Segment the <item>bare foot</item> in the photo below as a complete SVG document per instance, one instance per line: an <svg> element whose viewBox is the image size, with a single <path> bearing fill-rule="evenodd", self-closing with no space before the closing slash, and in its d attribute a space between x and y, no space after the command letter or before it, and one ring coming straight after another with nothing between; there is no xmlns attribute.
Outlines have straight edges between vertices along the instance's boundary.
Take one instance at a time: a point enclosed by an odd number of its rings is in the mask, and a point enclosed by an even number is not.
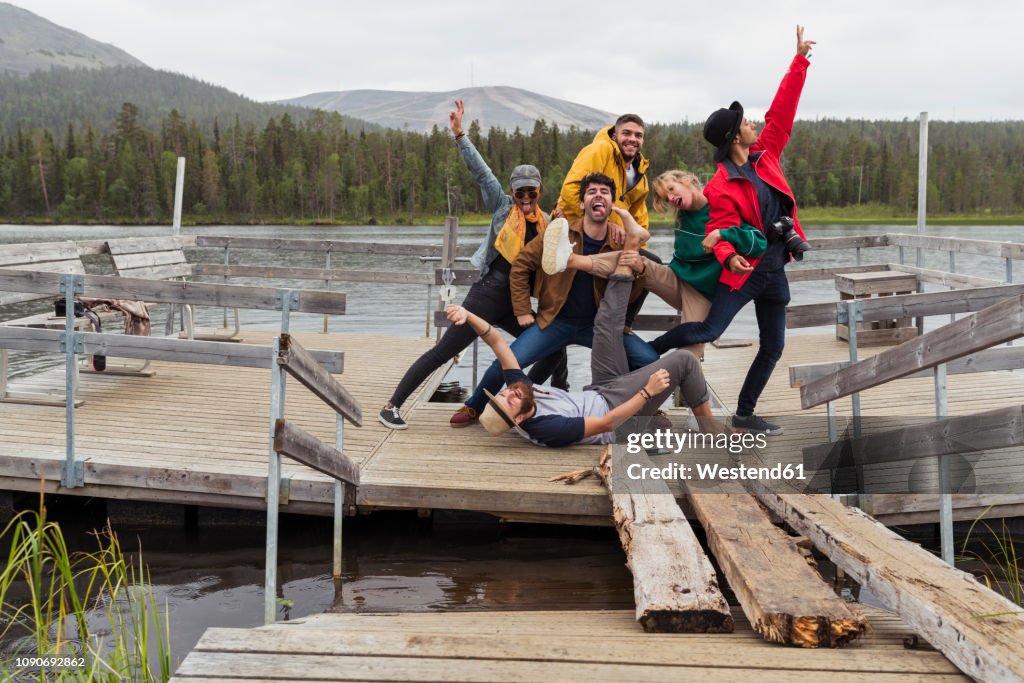
<svg viewBox="0 0 1024 683"><path fill-rule="evenodd" d="M640 226L629 212L617 206L613 206L612 209L621 219L627 235L626 243L635 240L637 245L645 243L650 239L650 232Z"/></svg>

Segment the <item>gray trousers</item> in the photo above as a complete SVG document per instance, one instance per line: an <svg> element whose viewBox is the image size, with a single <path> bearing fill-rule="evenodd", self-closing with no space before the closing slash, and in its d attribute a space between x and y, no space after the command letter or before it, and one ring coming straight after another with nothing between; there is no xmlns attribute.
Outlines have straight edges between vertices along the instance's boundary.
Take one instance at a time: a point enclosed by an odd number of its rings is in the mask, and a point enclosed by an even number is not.
<svg viewBox="0 0 1024 683"><path fill-rule="evenodd" d="M710 395L699 361L691 352L679 348L647 366L630 373L623 343L623 330L628 302L634 277L614 274L609 277L606 289L595 319L591 360L592 383L584 389L598 391L612 409L625 402L645 386L652 374L659 369L666 369L670 376L670 387L652 398L638 414L652 416L671 394L676 386L680 387L683 399L688 406L693 407L709 401Z"/></svg>

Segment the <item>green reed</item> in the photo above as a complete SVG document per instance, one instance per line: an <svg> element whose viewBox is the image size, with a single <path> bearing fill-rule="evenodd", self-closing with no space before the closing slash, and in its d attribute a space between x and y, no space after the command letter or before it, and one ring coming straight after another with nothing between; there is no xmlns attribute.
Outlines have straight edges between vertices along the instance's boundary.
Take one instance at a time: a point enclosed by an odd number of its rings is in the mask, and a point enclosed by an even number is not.
<svg viewBox="0 0 1024 683"><path fill-rule="evenodd" d="M172 672L168 613L157 606L140 553L137 563L126 559L118 538L109 526L95 534L98 549L93 552L70 552L58 523L46 519L45 506L38 511L24 511L15 516L0 536L10 547L0 578L0 642L17 643L6 648L0 661L0 679L52 681L128 681L144 683L169 680ZM39 666L38 658L55 658L56 665Z"/></svg>
<svg viewBox="0 0 1024 683"><path fill-rule="evenodd" d="M1019 555L1016 542L1004 519L996 530L982 518L988 513L988 509L971 524L962 546L962 555L978 560L984 568L979 580L1015 604L1024 607L1024 558ZM988 537L979 537L976 543L980 551L971 550L967 548L979 523L988 533ZM1013 612L1010 614L1020 614L1023 612ZM985 616L1004 616L1000 615L983 615Z"/></svg>

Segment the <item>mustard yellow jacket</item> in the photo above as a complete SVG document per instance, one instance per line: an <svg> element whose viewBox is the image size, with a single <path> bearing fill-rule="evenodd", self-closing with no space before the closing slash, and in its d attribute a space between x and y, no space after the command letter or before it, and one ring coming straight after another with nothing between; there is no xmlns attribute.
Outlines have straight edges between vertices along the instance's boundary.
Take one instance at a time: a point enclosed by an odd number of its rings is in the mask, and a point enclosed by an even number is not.
<svg viewBox="0 0 1024 683"><path fill-rule="evenodd" d="M593 142L582 149L576 157L563 183L558 204L569 221L582 218L582 213L579 196L579 187L582 177L598 171L610 177L616 182L616 205L628 211L643 228L649 227L649 222L646 201L649 190L648 178L646 174L649 164L648 159L639 152L633 160L633 166L640 175L637 184L626 193L626 163L622 156L619 146L611 137L614 126L610 126L596 133ZM622 224L618 216L613 214L610 219L617 224Z"/></svg>

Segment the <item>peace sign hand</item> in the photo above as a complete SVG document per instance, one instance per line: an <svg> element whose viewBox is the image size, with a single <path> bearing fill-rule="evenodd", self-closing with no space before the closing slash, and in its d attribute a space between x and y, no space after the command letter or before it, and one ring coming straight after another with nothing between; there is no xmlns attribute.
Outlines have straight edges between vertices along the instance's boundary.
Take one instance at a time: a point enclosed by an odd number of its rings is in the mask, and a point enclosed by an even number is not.
<svg viewBox="0 0 1024 683"><path fill-rule="evenodd" d="M462 126L462 122L464 111L464 104L463 100L455 100L456 111L450 112L449 117L451 130L456 137L462 135L463 131Z"/></svg>
<svg viewBox="0 0 1024 683"><path fill-rule="evenodd" d="M798 54L806 58L809 54L812 48L817 42L812 40L805 41L803 38L804 26L797 25L796 29L797 41L797 48L796 50Z"/></svg>

